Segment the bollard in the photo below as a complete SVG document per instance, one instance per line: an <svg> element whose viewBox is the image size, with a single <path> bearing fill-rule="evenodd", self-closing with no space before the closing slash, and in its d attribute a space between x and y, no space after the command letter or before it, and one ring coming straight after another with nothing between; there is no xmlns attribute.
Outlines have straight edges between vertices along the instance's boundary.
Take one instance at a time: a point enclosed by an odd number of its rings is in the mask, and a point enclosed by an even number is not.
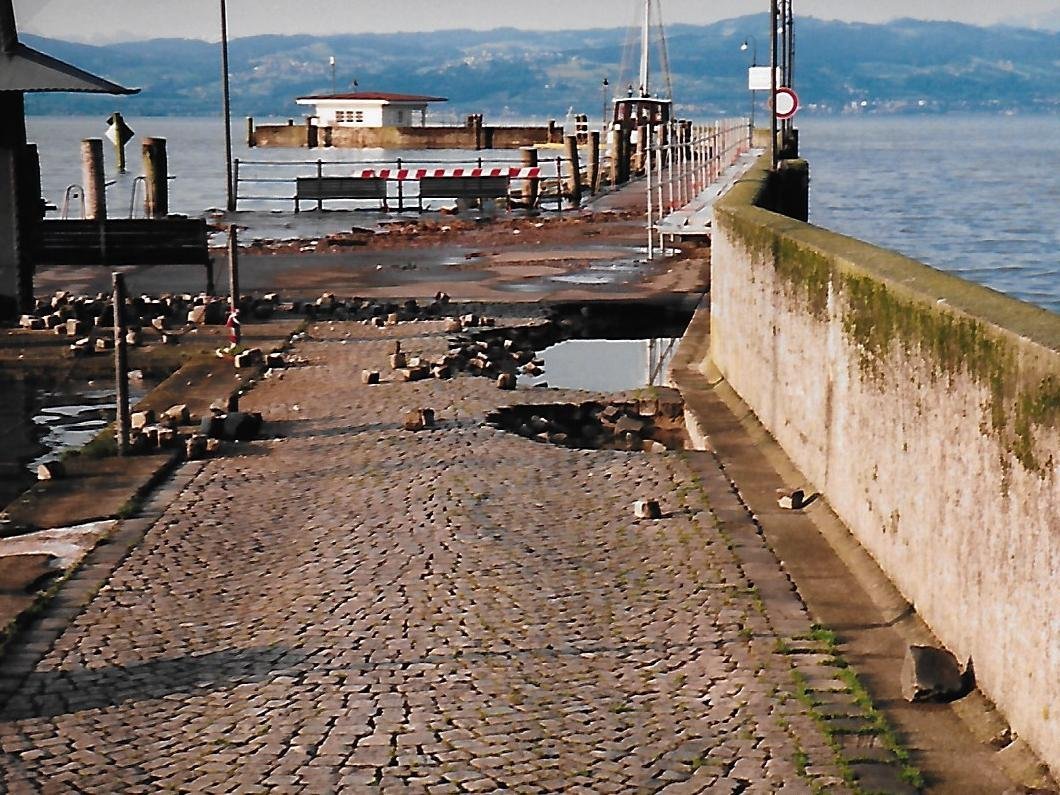
<svg viewBox="0 0 1060 795"><path fill-rule="evenodd" d="M106 189L104 172L103 149L103 143L101 139L87 139L82 141L81 147L82 169L82 177L86 207L85 218L89 220L103 220L107 219Z"/></svg>
<svg viewBox="0 0 1060 795"><path fill-rule="evenodd" d="M113 294L116 397L117 411L115 432L118 454L125 457L130 451L130 431L131 421L129 405L127 344L125 314L126 290L122 273L112 273Z"/></svg>
<svg viewBox="0 0 1060 795"><path fill-rule="evenodd" d="M531 211L535 209L539 198L540 182L538 178L529 178L524 181L522 191L523 200L527 207ZM522 167L527 168L537 168L539 161L538 150L533 147L526 147L521 150Z"/></svg>
<svg viewBox="0 0 1060 795"><path fill-rule="evenodd" d="M578 143L578 138L576 134L566 136L566 155L570 165L571 171L568 183L568 190L571 202L575 208L580 207L582 195L582 183Z"/></svg>
<svg viewBox="0 0 1060 795"><path fill-rule="evenodd" d="M158 138L145 138L142 144L145 185L145 217L154 219L165 218L168 214L168 162L166 146L166 139Z"/></svg>
<svg viewBox="0 0 1060 795"><path fill-rule="evenodd" d="M590 193L595 194L599 192L601 188L601 169L600 165L601 145L601 136L599 131L592 131L588 133L589 155L588 180Z"/></svg>

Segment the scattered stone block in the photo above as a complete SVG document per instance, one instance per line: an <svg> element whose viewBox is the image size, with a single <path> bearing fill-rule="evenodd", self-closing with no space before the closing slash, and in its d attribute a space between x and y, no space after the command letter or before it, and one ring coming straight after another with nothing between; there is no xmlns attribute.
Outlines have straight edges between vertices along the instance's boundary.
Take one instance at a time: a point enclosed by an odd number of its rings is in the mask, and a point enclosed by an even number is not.
<svg viewBox="0 0 1060 795"><path fill-rule="evenodd" d="M807 505L805 493L802 489L798 489L789 494L784 494L778 498L778 505L781 509L790 510L800 510Z"/></svg>
<svg viewBox="0 0 1060 795"><path fill-rule="evenodd" d="M97 352L103 352L113 350L114 346L114 340L110 337L97 337L94 342L94 347Z"/></svg>
<svg viewBox="0 0 1060 795"><path fill-rule="evenodd" d="M69 336L65 324L57 326L53 329L53 333L58 336Z"/></svg>
<svg viewBox="0 0 1060 795"><path fill-rule="evenodd" d="M178 333L170 332L163 332L161 336L161 340L164 345L176 345L180 343L182 335Z"/></svg>
<svg viewBox="0 0 1060 795"><path fill-rule="evenodd" d="M407 412L404 418L404 426L405 430L413 432L419 431L431 428L435 426L435 414L434 409L418 409Z"/></svg>
<svg viewBox="0 0 1060 795"><path fill-rule="evenodd" d="M622 415L615 424L615 434L624 436L629 434L640 435L648 425L644 420L626 415Z"/></svg>
<svg viewBox="0 0 1060 795"><path fill-rule="evenodd" d="M207 310L205 305L197 305L190 309L187 314L187 322L196 325L204 325L205 323Z"/></svg>
<svg viewBox="0 0 1060 795"><path fill-rule="evenodd" d="M157 446L163 448L172 447L179 437L176 431L172 428L159 426L156 432Z"/></svg>
<svg viewBox="0 0 1060 795"><path fill-rule="evenodd" d="M444 331L447 333L460 333L463 329L463 325L459 318L449 318L446 322Z"/></svg>
<svg viewBox="0 0 1060 795"><path fill-rule="evenodd" d="M381 375L379 371L371 370L362 370L361 377L362 383L368 385L378 385L381 381Z"/></svg>
<svg viewBox="0 0 1060 795"><path fill-rule="evenodd" d="M903 695L908 702L950 702L969 692L971 663L963 671L956 658L951 652L943 648L915 645L911 645L907 651L901 674Z"/></svg>
<svg viewBox="0 0 1060 795"><path fill-rule="evenodd" d="M497 388L505 391L515 390L517 385L517 380L515 375L511 373L502 373L497 377L496 384Z"/></svg>
<svg viewBox="0 0 1060 795"><path fill-rule="evenodd" d="M126 334L126 344L134 347L142 345L142 332L138 329L128 330Z"/></svg>
<svg viewBox="0 0 1060 795"><path fill-rule="evenodd" d="M277 353L275 352L267 354L265 358L266 366L273 369L280 369L286 367L286 360L282 353Z"/></svg>
<svg viewBox="0 0 1060 795"><path fill-rule="evenodd" d="M398 313L390 313L386 319L386 325L391 326L397 325L400 321L400 317Z"/></svg>
<svg viewBox="0 0 1060 795"><path fill-rule="evenodd" d="M408 367L408 361L406 355L399 351L391 355L389 358L391 368L396 370Z"/></svg>
<svg viewBox="0 0 1060 795"><path fill-rule="evenodd" d="M203 417L200 423L199 430L199 434L206 438L220 438L224 431L224 414L218 415L214 415Z"/></svg>
<svg viewBox="0 0 1060 795"><path fill-rule="evenodd" d="M187 460L198 460L204 458L207 453L207 446L208 442L207 437L195 434L188 438L185 443L185 451Z"/></svg>
<svg viewBox="0 0 1060 795"><path fill-rule="evenodd" d="M64 319L61 315L54 313L44 317L45 324L45 328L49 330L56 328L65 323Z"/></svg>
<svg viewBox="0 0 1060 795"><path fill-rule="evenodd" d="M156 423L156 417L154 411L150 410L139 412L135 412L131 415L130 422L131 428L135 430L140 430Z"/></svg>
<svg viewBox="0 0 1060 795"><path fill-rule="evenodd" d="M181 426L190 424L190 414L187 404L179 404L171 407L161 414L161 420L166 423L175 426Z"/></svg>
<svg viewBox="0 0 1060 795"><path fill-rule="evenodd" d="M37 477L39 481L44 481L64 478L66 473L65 467L61 461L55 460L43 462L37 467Z"/></svg>
<svg viewBox="0 0 1060 795"><path fill-rule="evenodd" d="M19 324L21 328L31 330L44 330L46 326L43 318L29 315L21 316Z"/></svg>
<svg viewBox="0 0 1060 795"><path fill-rule="evenodd" d="M662 518L662 512L659 502L655 500L639 500L634 503L634 513L637 518L655 520Z"/></svg>
<svg viewBox="0 0 1060 795"><path fill-rule="evenodd" d="M151 326L159 331L164 331L168 329L168 322L166 316L159 316L151 319Z"/></svg>
<svg viewBox="0 0 1060 795"><path fill-rule="evenodd" d="M643 448L644 452L654 454L661 454L667 452L668 448L663 444L654 440L645 440Z"/></svg>
<svg viewBox="0 0 1060 795"><path fill-rule="evenodd" d="M242 369L256 366L262 363L264 358L261 350L257 348L251 348L235 356L234 360L234 364L237 369Z"/></svg>
<svg viewBox="0 0 1060 795"><path fill-rule="evenodd" d="M209 455L214 455L219 452L222 446L222 441L214 438L208 438L206 441L206 453Z"/></svg>
<svg viewBox="0 0 1060 795"><path fill-rule="evenodd" d="M230 412L223 418L223 438L231 440L248 441L256 438L263 424L262 416L258 413L240 412Z"/></svg>

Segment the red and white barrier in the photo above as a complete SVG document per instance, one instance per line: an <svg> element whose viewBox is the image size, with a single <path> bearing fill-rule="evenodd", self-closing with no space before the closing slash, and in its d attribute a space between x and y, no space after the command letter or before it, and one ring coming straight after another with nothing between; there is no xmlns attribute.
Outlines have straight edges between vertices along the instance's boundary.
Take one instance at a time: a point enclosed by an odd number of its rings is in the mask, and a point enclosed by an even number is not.
<svg viewBox="0 0 1060 795"><path fill-rule="evenodd" d="M515 168L511 167L457 167L455 168L421 169L367 169L353 172L350 176L359 179L379 179L401 181L419 180L424 178L483 177L506 177L510 179L541 179L542 168L538 167Z"/></svg>

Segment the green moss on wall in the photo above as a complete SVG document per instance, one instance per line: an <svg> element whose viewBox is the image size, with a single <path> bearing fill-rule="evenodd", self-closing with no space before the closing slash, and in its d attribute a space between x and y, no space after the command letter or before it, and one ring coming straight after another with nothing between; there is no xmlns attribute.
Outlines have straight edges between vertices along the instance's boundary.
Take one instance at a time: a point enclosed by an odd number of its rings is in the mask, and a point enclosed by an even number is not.
<svg viewBox="0 0 1060 795"><path fill-rule="evenodd" d="M961 312L931 297L900 288L868 267L851 268L825 249L804 244L786 232L793 222L751 206L760 192L751 188L733 192L719 207L715 222L759 263L774 270L785 296L803 305L808 313L822 322L827 321L829 292L834 293L844 333L858 350L862 371L868 377L881 381L893 368L893 356L900 351L930 363L939 389L947 389L955 376L966 373L988 389L990 396L990 429L1008 452L1030 471L1044 477L1058 465L1035 441L1041 430L1060 428L1060 372L1042 377L1021 371L1015 339L989 322Z"/></svg>

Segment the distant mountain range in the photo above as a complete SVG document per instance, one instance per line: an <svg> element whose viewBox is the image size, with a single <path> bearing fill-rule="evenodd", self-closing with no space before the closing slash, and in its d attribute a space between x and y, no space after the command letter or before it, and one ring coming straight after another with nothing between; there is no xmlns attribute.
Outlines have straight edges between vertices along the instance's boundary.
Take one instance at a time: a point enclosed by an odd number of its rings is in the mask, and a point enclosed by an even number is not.
<svg viewBox="0 0 1060 795"><path fill-rule="evenodd" d="M444 95L451 100L433 118L483 112L489 120L564 118L571 108L595 119L603 112L605 75L613 88L631 79L632 63L620 77L628 31L615 29L547 32L500 29L488 31L461 30L411 34L364 34L331 36L276 35L237 39L230 44L234 114L263 118L301 115L296 96L332 91L330 56L337 57L337 89L349 91L355 79L361 89ZM955 23L901 20L886 24L853 24L805 18L797 20L795 83L808 113L1060 112L1060 33L1003 26L984 28ZM36 95L29 99L29 112L41 114L106 114L116 109L130 115L210 115L220 112L219 45L196 40L165 39L97 46L26 36L29 45L127 85L142 87L142 95L125 99L79 95ZM758 14L704 26L674 25L666 31L678 114L692 119L746 113L750 106L745 74L755 47L741 52L740 45L751 33L756 36L758 64L769 61L768 17Z"/></svg>

